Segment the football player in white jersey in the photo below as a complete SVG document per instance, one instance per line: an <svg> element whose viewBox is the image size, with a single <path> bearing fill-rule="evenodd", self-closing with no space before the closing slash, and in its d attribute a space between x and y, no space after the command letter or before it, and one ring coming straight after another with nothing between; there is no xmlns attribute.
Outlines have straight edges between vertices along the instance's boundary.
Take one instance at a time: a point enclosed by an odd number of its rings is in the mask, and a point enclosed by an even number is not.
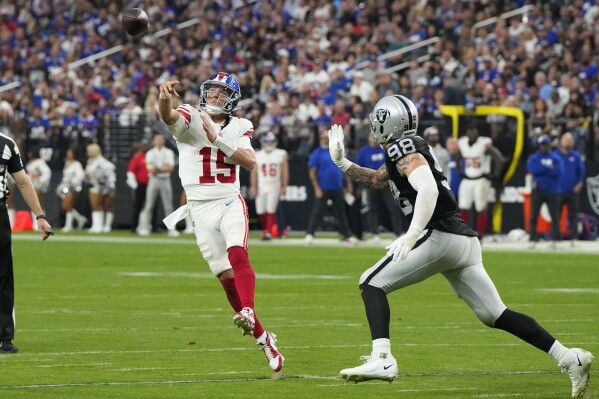
<svg viewBox="0 0 599 399"><path fill-rule="evenodd" d="M260 138L262 149L256 152L256 166L252 171L250 177L250 195L255 198L255 202L256 212L263 228L262 237L263 240L270 240L272 237L271 233L273 226L277 223L276 214L279 201L279 197L285 195L287 185L289 180L288 161L288 155L286 150L277 148L277 136L272 132L266 132Z"/></svg>
<svg viewBox="0 0 599 399"><path fill-rule="evenodd" d="M116 168L114 164L103 157L101 149L98 144L89 144L86 148L88 159L85 170L89 187L89 199L92 210L92 225L88 231L90 233L110 232L114 216L114 201L116 185Z"/></svg>
<svg viewBox="0 0 599 399"><path fill-rule="evenodd" d="M418 127L418 111L413 102L405 97L397 95L384 97L377 102L370 116L372 134L386 152L386 163L377 170L360 167L344 157L343 128L335 124L330 131L329 149L333 160L348 176L372 190L392 188L398 204L409 223L408 231L387 247L388 253L362 274L359 284L372 337L372 351L363 365L341 370L341 376L347 380L357 382L374 379L391 381L398 376L397 360L392 356L389 331L390 311L387 295L394 291L422 281L438 273L447 279L458 296L470 306L480 321L488 326L504 330L551 355L572 379L572 397L580 397L586 389L593 357L591 353L582 349L565 347L529 316L513 311L505 306L483 265L480 244L475 232L461 219L456 201L444 175L424 139L415 135Z"/></svg>
<svg viewBox="0 0 599 399"><path fill-rule="evenodd" d="M73 228L73 220L77 220L78 229L82 229L88 219L80 213L73 207L82 189L85 173L81 163L76 159L75 152L71 149L66 150L66 159L63 171L62 180L56 190L57 195L62 198L61 206L65 213L65 225L62 230L63 233L70 232Z"/></svg>
<svg viewBox="0 0 599 399"><path fill-rule="evenodd" d="M198 246L211 271L219 280L235 313L233 317L234 324L240 328L244 335L252 334L265 355L270 367L277 373L283 366L284 359L276 347L276 335L263 329L254 311L255 275L248 257L248 235L249 223L247 206L240 192L239 170L241 165L250 170L256 166L255 153L250 142L253 132L253 125L248 119L235 117L232 114L241 96L239 85L233 76L220 71L201 84L199 109L185 103L173 110L172 96L179 97L175 90L179 81L167 81L161 85L158 104L160 116L175 139L179 150L179 175L187 197L187 203L163 220L169 229L174 229L178 221L190 214Z"/></svg>
<svg viewBox="0 0 599 399"><path fill-rule="evenodd" d="M504 158L500 152L493 146L491 138L480 136L476 125L472 124L467 127L465 136L459 138L458 145L464 165L464 174L460 183L458 196L460 212L463 219L468 223L470 210L474 204L477 215L476 229L479 239L483 237L486 230L488 217L487 212L488 199L491 183L492 173L494 178L499 178L503 169Z"/></svg>

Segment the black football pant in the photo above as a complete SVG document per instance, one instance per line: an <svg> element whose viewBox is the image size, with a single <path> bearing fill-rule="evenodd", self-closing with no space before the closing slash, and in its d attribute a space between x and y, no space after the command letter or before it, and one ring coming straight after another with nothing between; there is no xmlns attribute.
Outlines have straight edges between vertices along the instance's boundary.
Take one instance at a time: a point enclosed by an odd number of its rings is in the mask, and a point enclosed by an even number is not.
<svg viewBox="0 0 599 399"><path fill-rule="evenodd" d="M6 205L4 199L0 199L0 341L12 340L14 337L14 322L13 318L14 298L14 288L13 265L11 235L11 228Z"/></svg>
<svg viewBox="0 0 599 399"><path fill-rule="evenodd" d="M328 199L332 200L333 213L338 225L338 232L346 239L351 237L348 220L345 211L345 206L344 193L342 189L330 190L327 191L323 190L323 198L315 198L314 208L311 215L306 233L309 234L314 235L317 228L327 207Z"/></svg>
<svg viewBox="0 0 599 399"><path fill-rule="evenodd" d="M390 190L385 190L380 193L369 191L368 190L369 209L368 216L371 233L378 234L378 227L381 223L380 218L383 207L387 209L391 220L391 226L395 236L400 236L402 232L402 221L399 208L396 203Z"/></svg>
<svg viewBox="0 0 599 399"><path fill-rule="evenodd" d="M147 185L139 184L135 190L134 207L132 214L131 225L131 232L135 233L138 226L139 218L140 214L143 209L145 202Z"/></svg>
<svg viewBox="0 0 599 399"><path fill-rule="evenodd" d="M568 211L568 220L571 233L571 239L578 239L578 221L579 199L579 193L570 192L561 195L559 207L560 216L562 211L564 203L567 207Z"/></svg>

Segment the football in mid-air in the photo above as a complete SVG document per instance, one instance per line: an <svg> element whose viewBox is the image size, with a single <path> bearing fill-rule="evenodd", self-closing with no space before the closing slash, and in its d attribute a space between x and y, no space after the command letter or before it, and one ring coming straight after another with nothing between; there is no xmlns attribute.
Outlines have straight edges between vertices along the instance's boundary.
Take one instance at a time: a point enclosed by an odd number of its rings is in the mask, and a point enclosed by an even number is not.
<svg viewBox="0 0 599 399"><path fill-rule="evenodd" d="M122 17L121 22L124 29L129 35L134 36L138 36L144 34L148 29L149 25L149 21L148 16L145 11L139 8L132 8L124 11Z"/></svg>

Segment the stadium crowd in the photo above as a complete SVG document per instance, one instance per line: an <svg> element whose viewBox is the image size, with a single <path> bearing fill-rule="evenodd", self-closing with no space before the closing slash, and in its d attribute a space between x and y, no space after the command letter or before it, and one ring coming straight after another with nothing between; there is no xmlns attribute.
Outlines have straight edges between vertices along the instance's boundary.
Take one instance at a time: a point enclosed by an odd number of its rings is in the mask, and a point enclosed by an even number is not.
<svg viewBox="0 0 599 399"><path fill-rule="evenodd" d="M214 1L142 0L130 5L144 9L151 19L150 32L139 38L128 37L120 26L120 3L89 0L4 0L0 9L0 130L14 136L21 146L53 147L56 169L63 160L67 148L75 146L81 156L86 144L98 141L108 157L116 156L109 140L116 128L129 127L151 139L151 129L137 129L141 120L150 125L156 118L157 86L169 78L182 81L184 100L195 104L200 85L214 69L233 73L241 84L243 103L237 112L254 121L257 143L261 133L272 130L279 136L279 144L293 156L307 156L318 143L319 126L334 123L345 125L349 147L356 149L365 143L369 127L367 116L375 99L391 92L411 97L420 109L421 130L432 124L442 127L443 138L450 134L438 107L443 104L516 106L525 111L531 152L539 135L558 136L570 130L580 153L587 153L589 143L597 143L595 124L599 101L597 97L597 57L599 53L598 8L593 0L532 2L530 11L473 29L476 23L526 5L524 1L469 2L465 1L372 0L359 3L354 0ZM387 53L435 37L442 38L435 43L397 56L381 57ZM71 63L121 45L121 50L74 68ZM499 148L510 145L512 129L499 129L495 135ZM189 27L177 29L176 23L196 19ZM404 63L406 68L391 72L388 68ZM168 35L161 31L166 28L174 29Z"/></svg>

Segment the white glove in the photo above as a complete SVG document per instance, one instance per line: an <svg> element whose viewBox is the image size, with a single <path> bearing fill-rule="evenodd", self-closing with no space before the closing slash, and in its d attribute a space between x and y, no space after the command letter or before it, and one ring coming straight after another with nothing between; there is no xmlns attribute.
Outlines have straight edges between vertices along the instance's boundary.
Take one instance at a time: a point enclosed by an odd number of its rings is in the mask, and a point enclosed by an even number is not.
<svg viewBox="0 0 599 399"><path fill-rule="evenodd" d="M135 174L132 172L127 172L127 178L126 183L130 188L134 190L138 187L138 183L136 179Z"/></svg>
<svg viewBox="0 0 599 399"><path fill-rule="evenodd" d="M329 139L329 151L332 159L335 164L344 172L354 163L345 158L344 141L344 135L343 128L339 125L333 125L331 129L328 133Z"/></svg>
<svg viewBox="0 0 599 399"><path fill-rule="evenodd" d="M384 248L388 250L387 255L392 256L392 260L395 261L399 260L400 262L406 259L406 258L416 243L421 232L415 229L409 229L405 234L397 239L392 243Z"/></svg>

